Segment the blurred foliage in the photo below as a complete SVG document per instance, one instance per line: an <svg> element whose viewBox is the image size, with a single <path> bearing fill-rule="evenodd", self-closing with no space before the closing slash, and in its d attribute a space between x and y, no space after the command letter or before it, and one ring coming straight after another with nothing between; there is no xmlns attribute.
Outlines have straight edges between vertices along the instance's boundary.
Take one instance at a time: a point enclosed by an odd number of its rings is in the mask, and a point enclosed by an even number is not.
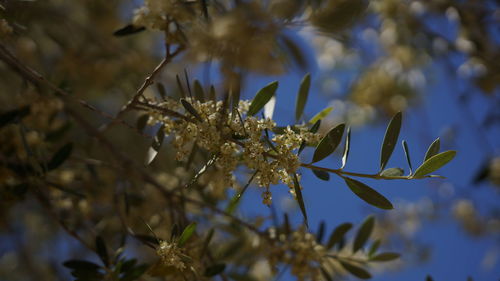
<svg viewBox="0 0 500 281"><path fill-rule="evenodd" d="M330 174L342 177L353 193L371 205L388 210L394 206L386 198L367 185L350 177L385 179L414 179L426 176L453 158L454 152L437 152L423 163L417 175L403 175L400 169L377 171L374 175L342 171L351 148L345 144L341 169L326 168L300 162L299 155L306 146L316 147L313 158L319 161L333 153L344 137L344 126L327 126L340 120L320 115L307 123L304 110L312 78L306 75L299 89L295 125L285 128L268 125L273 120L251 116L263 109L265 117L272 117L275 82L263 88L251 102L240 101L240 93L248 84L248 74L278 75L294 69L311 70L311 56L320 67L322 88L347 105L338 114L352 126L380 117L401 116L399 112L418 101L425 81L424 67L441 60L490 98L497 96L500 79L498 37L499 5L491 1L302 0L284 1L167 0L117 1L4 0L0 2L0 170L0 232L6 253L0 258L0 280L39 280L68 279L70 274L77 280L269 280L287 270L299 280L341 280L348 274L362 278L370 278L369 268L398 258L398 253L378 249L383 238L400 231L392 227L403 218L367 218L352 237L346 235L353 224L342 224L332 230L328 239L323 223L316 232L307 227L307 216L296 166L312 169L321 180L329 180ZM269 182L276 184L270 169L255 168L244 150L234 164L219 155L223 149L189 139L192 132L220 128L218 122L231 125L229 137L234 145L255 146L265 157L259 162L280 165L281 177L304 215L305 225L291 225L287 216L273 220L263 215L247 218L236 212L239 200L249 185L259 182L264 204L272 204ZM472 235L498 234L498 216L482 217L475 212L473 203L465 200L453 204L453 214ZM399 125L387 128L382 158L389 159L399 135ZM498 156L489 161L477 178L498 184ZM216 123L202 128L211 100L215 105ZM267 122L254 140L246 124ZM346 82L333 80L338 70L356 74ZM434 27L445 21L449 28L444 34ZM306 54L305 43L313 46L315 55ZM229 176L223 165L240 169ZM203 73L204 79L195 80L192 73ZM162 145L164 139L181 145ZM167 129L179 134L165 137ZM149 167L142 165L147 154Z"/></svg>

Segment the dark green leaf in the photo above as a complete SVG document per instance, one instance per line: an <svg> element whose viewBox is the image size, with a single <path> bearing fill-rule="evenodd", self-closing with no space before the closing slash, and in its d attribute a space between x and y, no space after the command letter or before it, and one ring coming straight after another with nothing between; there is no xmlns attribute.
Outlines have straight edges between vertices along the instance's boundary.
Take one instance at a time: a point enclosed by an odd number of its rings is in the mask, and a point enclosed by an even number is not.
<svg viewBox="0 0 500 281"><path fill-rule="evenodd" d="M299 91L297 96L296 107L295 116L296 120L299 120L303 113L307 100L309 92L310 86L310 82L311 78L309 73L308 72L303 78L300 85Z"/></svg>
<svg viewBox="0 0 500 281"><path fill-rule="evenodd" d="M312 24L323 32L331 33L336 35L358 22L363 15L368 6L369 1L363 0L351 0L347 1L324 1L326 3L312 13L310 20Z"/></svg>
<svg viewBox="0 0 500 281"><path fill-rule="evenodd" d="M323 221L321 221L319 225L319 227L316 235L316 239L319 244L321 244L324 236L325 230L325 222Z"/></svg>
<svg viewBox="0 0 500 281"><path fill-rule="evenodd" d="M68 268L75 270L96 270L101 268L100 266L92 262L90 262L82 260L69 260L65 262L64 261L63 265Z"/></svg>
<svg viewBox="0 0 500 281"><path fill-rule="evenodd" d="M403 139L402 144L405 154L406 158L409 168L409 174L410 176L413 172L411 161L409 149L406 141L404 140Z"/></svg>
<svg viewBox="0 0 500 281"><path fill-rule="evenodd" d="M180 247L184 246L184 245L188 240L194 233L196 229L197 224L193 222L194 223L189 224L183 231L178 241L178 246Z"/></svg>
<svg viewBox="0 0 500 281"><path fill-rule="evenodd" d="M369 252L368 251L368 256L370 257L374 255L378 249L380 245L381 241L382 240L378 239L371 245Z"/></svg>
<svg viewBox="0 0 500 281"><path fill-rule="evenodd" d="M451 151L446 151L433 156L428 159L418 168L417 169L412 177L417 178L422 177L433 172L437 170L449 162L455 157L456 153L456 151L450 150Z"/></svg>
<svg viewBox="0 0 500 281"><path fill-rule="evenodd" d="M356 180L349 178L344 178L346 183L351 190L353 192L359 197L366 202L372 205L382 209L393 209L393 206L390 201L376 191L365 184Z"/></svg>
<svg viewBox="0 0 500 281"><path fill-rule="evenodd" d="M203 88L201 84L198 80L194 80L194 92L196 99L202 102L206 101L205 100L205 94Z"/></svg>
<svg viewBox="0 0 500 281"><path fill-rule="evenodd" d="M182 97L185 98L186 96L186 94L183 86L179 76L177 74L176 77L176 82Z"/></svg>
<svg viewBox="0 0 500 281"><path fill-rule="evenodd" d="M209 267L205 269L204 276L207 277L212 277L221 273L225 270L226 266L224 263L219 263L221 264L216 264Z"/></svg>
<svg viewBox="0 0 500 281"><path fill-rule="evenodd" d="M134 234L133 237L140 241L144 244L154 249L159 245L159 242L157 238L155 237L143 234Z"/></svg>
<svg viewBox="0 0 500 281"><path fill-rule="evenodd" d="M381 172L380 175L386 177L396 177L403 176L404 172L404 170L400 168L388 168Z"/></svg>
<svg viewBox="0 0 500 281"><path fill-rule="evenodd" d="M133 268L137 262L138 261L134 258L127 260L122 260L121 266L120 268L120 272L125 272Z"/></svg>
<svg viewBox="0 0 500 281"><path fill-rule="evenodd" d="M335 151L335 150L341 141L345 126L345 124L340 124L329 131L323 138L317 146L315 151L313 157L312 163L317 162L325 158Z"/></svg>
<svg viewBox="0 0 500 281"><path fill-rule="evenodd" d="M96 251L101 260L106 267L110 266L109 265L109 257L105 243L101 236L97 236L95 241Z"/></svg>
<svg viewBox="0 0 500 281"><path fill-rule="evenodd" d="M216 94L215 87L212 85L211 84L209 91L209 99L215 102L216 100Z"/></svg>
<svg viewBox="0 0 500 281"><path fill-rule="evenodd" d="M426 281L434 281L434 279L429 275L426 276Z"/></svg>
<svg viewBox="0 0 500 281"><path fill-rule="evenodd" d="M316 133L318 130L321 124L321 120L317 120L312 126L309 131L313 133ZM300 156L300 154L306 146L306 142L302 142L300 147L299 148L298 153Z"/></svg>
<svg viewBox="0 0 500 281"><path fill-rule="evenodd" d="M287 213L284 213L284 220L283 224L284 232L287 236L291 233L291 228L288 215Z"/></svg>
<svg viewBox="0 0 500 281"><path fill-rule="evenodd" d="M437 138L429 147L426 153L424 158L424 162L433 156L439 153L440 147L440 138Z"/></svg>
<svg viewBox="0 0 500 281"><path fill-rule="evenodd" d="M399 258L400 256L400 254L391 252L384 252L386 253L381 253L374 256L370 258L370 261L379 262L385 262L394 260Z"/></svg>
<svg viewBox="0 0 500 281"><path fill-rule="evenodd" d="M371 235L372 232L374 227L375 221L375 220L374 216L369 216L363 223L359 229L354 240L353 245L352 252L354 253L363 248L366 243Z"/></svg>
<svg viewBox="0 0 500 281"><path fill-rule="evenodd" d="M163 142L165 135L164 128L163 124L158 130L154 138L151 146L148 150L147 155L145 162L145 165L149 165L156 157L159 152Z"/></svg>
<svg viewBox="0 0 500 281"><path fill-rule="evenodd" d="M207 251L208 249L208 247L213 237L215 230L214 232L214 228L211 228L206 236L204 240L203 245L200 256L203 257Z"/></svg>
<svg viewBox="0 0 500 281"><path fill-rule="evenodd" d="M141 26L134 26L133 24L129 24L117 30L112 34L117 37L125 36L133 34L138 33L145 30L145 27Z"/></svg>
<svg viewBox="0 0 500 281"><path fill-rule="evenodd" d="M343 223L335 228L332 232L329 239L326 247L328 248L326 249L330 249L343 239L344 235L352 228L352 224L350 223Z"/></svg>
<svg viewBox="0 0 500 281"><path fill-rule="evenodd" d="M321 266L320 269L323 276L327 281L333 281L333 279L323 266Z"/></svg>
<svg viewBox="0 0 500 281"><path fill-rule="evenodd" d="M403 113L399 112L394 115L389 124L386 130L381 150L380 167L380 172L384 169L392 154L398 139L402 122L402 114Z"/></svg>
<svg viewBox="0 0 500 281"><path fill-rule="evenodd" d="M234 195L230 202L226 208L225 211L230 214L233 214L234 211L238 205L239 202L241 198L245 192L246 191L256 175L257 175L258 171L256 171L250 178L246 184L240 192Z"/></svg>
<svg viewBox="0 0 500 281"><path fill-rule="evenodd" d="M171 240L175 239L174 238L179 236L179 227L175 222L172 226L171 231Z"/></svg>
<svg viewBox="0 0 500 281"><path fill-rule="evenodd" d="M28 106L23 106L23 107L13 110L6 112L0 114L0 128L4 127L4 126L21 119L26 116L30 113L30 107Z"/></svg>
<svg viewBox="0 0 500 281"><path fill-rule="evenodd" d="M276 91L278 87L278 81L275 81L265 86L265 87L258 91L251 104L247 113L248 116L252 116L259 112L267 103L272 98Z"/></svg>
<svg viewBox="0 0 500 281"><path fill-rule="evenodd" d="M144 274L149 267L147 264L142 264L137 266L136 266L126 272L122 278L120 278L120 281L132 281L137 279Z"/></svg>
<svg viewBox="0 0 500 281"><path fill-rule="evenodd" d="M330 177L329 173L325 171L319 170L311 169L314 175L320 179L325 181L329 181Z"/></svg>
<svg viewBox="0 0 500 281"><path fill-rule="evenodd" d="M141 115L137 120L136 126L138 131L140 131L142 133L147 125L148 119L149 121L149 115L147 114L143 114L145 115Z"/></svg>
<svg viewBox="0 0 500 281"><path fill-rule="evenodd" d="M301 187L298 181L297 175L295 173L293 176L294 186L294 190L296 195L296 199L299 205L301 211L304 218L304 223L305 221L306 226L308 226L308 220L305 206L301 190Z"/></svg>
<svg viewBox="0 0 500 281"><path fill-rule="evenodd" d="M311 125L316 123L316 122L321 120L325 118L333 109L333 107L327 107L318 113L312 118L311 119L308 123L311 124Z"/></svg>
<svg viewBox="0 0 500 281"><path fill-rule="evenodd" d="M159 82L157 82L156 85L158 92L159 93L161 98L163 99L161 100L166 100L167 96L167 93L165 88L163 84Z"/></svg>
<svg viewBox="0 0 500 281"><path fill-rule="evenodd" d="M203 120L195 108L189 102L184 99L180 99L181 103L186 110L187 111L196 118L199 122L203 122Z"/></svg>
<svg viewBox="0 0 500 281"><path fill-rule="evenodd" d="M371 278L371 274L369 272L362 268L358 266L351 263L349 263L345 261L340 261L340 263L344 269L353 275L359 278L364 279L369 279Z"/></svg>
<svg viewBox="0 0 500 281"><path fill-rule="evenodd" d="M349 126L347 129L346 139L345 142L344 150L342 158L342 165L340 169L343 169L345 166L347 162L348 157L350 148L350 137L351 131Z"/></svg>
<svg viewBox="0 0 500 281"><path fill-rule="evenodd" d="M49 170L53 170L57 168L61 165L68 159L71 154L73 148L73 144L71 143L67 143L60 149L55 153L51 159L47 164L48 171Z"/></svg>

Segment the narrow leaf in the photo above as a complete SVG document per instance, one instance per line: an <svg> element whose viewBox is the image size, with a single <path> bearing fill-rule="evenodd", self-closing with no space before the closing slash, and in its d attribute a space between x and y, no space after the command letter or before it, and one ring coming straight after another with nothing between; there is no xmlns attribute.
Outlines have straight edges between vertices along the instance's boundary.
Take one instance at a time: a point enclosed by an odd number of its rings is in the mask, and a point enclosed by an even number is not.
<svg viewBox="0 0 500 281"><path fill-rule="evenodd" d="M152 144L147 153L146 162L145 160L145 165L149 165L156 157L159 152L165 136L164 130L164 126L162 125L157 132L157 133L154 138Z"/></svg>
<svg viewBox="0 0 500 281"><path fill-rule="evenodd" d="M221 264L216 264L209 267L205 269L204 276L207 277L212 277L221 273L225 270L226 266L224 263L219 263Z"/></svg>
<svg viewBox="0 0 500 281"><path fill-rule="evenodd" d="M358 266L351 263L349 263L345 261L339 261L343 268L350 273L355 276L361 279L369 279L371 278L371 274L369 272L362 268Z"/></svg>
<svg viewBox="0 0 500 281"><path fill-rule="evenodd" d="M391 252L384 252L386 253L381 253L376 255L371 258L370 257L370 261L379 262L385 262L394 260L399 258L400 256L400 254Z"/></svg>
<svg viewBox="0 0 500 281"><path fill-rule="evenodd" d="M414 173L413 172L411 161L409 149L406 141L404 139L402 142L403 149L405 153L406 158L409 168L409 174L410 176Z"/></svg>
<svg viewBox="0 0 500 281"><path fill-rule="evenodd" d="M403 113L399 112L394 115L389 124L386 130L381 150L380 167L380 172L384 169L391 156L393 152L399 136L402 120L402 114Z"/></svg>
<svg viewBox="0 0 500 281"><path fill-rule="evenodd" d="M429 147L425 155L424 160L425 161L432 157L433 156L439 153L440 147L440 138L437 138Z"/></svg>
<svg viewBox="0 0 500 281"><path fill-rule="evenodd" d="M274 95L270 100L264 107L264 117L267 118L272 119L275 108L276 102L276 98Z"/></svg>
<svg viewBox="0 0 500 281"><path fill-rule="evenodd" d="M30 108L29 106L25 106L20 108L6 112L2 113L0 113L0 128L11 123L23 118L23 117L27 116L30 112Z"/></svg>
<svg viewBox="0 0 500 281"><path fill-rule="evenodd" d="M64 261L63 266L75 270L95 270L101 268L100 266L92 262L90 262L82 260L69 260L65 262Z"/></svg>
<svg viewBox="0 0 500 281"><path fill-rule="evenodd" d="M49 170L53 170L57 168L61 165L68 159L71 154L73 148L73 144L71 143L67 143L60 149L55 153L51 159L47 164L48 171Z"/></svg>
<svg viewBox="0 0 500 281"><path fill-rule="evenodd" d="M194 223L189 224L183 231L180 237L179 238L178 243L177 243L179 247L182 247L194 233L196 229L197 224L193 222Z"/></svg>
<svg viewBox="0 0 500 281"><path fill-rule="evenodd" d="M184 99L180 99L181 103L186 110L187 111L196 118L199 122L203 122L203 120L195 108L189 102Z"/></svg>
<svg viewBox="0 0 500 281"><path fill-rule="evenodd" d="M321 266L320 269L323 276L327 281L333 281L333 279L323 266Z"/></svg>
<svg viewBox="0 0 500 281"><path fill-rule="evenodd" d="M368 251L368 256L370 257L374 255L378 249L380 245L381 241L382 240L378 239L371 245L369 252Z"/></svg>
<svg viewBox="0 0 500 281"><path fill-rule="evenodd" d="M216 100L216 94L215 87L212 85L211 84L209 91L209 99L215 102Z"/></svg>
<svg viewBox="0 0 500 281"><path fill-rule="evenodd" d="M296 193L296 198L303 216L304 218L305 225L308 226L308 220L304 202L301 190L301 187L298 181L297 175L295 173L293 176L295 195Z"/></svg>
<svg viewBox="0 0 500 281"><path fill-rule="evenodd" d="M113 33L114 36L119 37L125 36L133 34L138 33L145 30L145 27L141 26L134 26L133 24L129 24L117 30Z"/></svg>
<svg viewBox="0 0 500 281"><path fill-rule="evenodd" d="M371 235L372 232L374 227L375 221L375 220L374 216L369 216L363 223L359 229L354 240L352 251L354 253L355 253L362 248L363 248L366 243Z"/></svg>
<svg viewBox="0 0 500 281"><path fill-rule="evenodd" d="M163 84L158 82L157 81L156 85L158 92L159 93L161 98L163 99L161 100L166 100L167 96L167 93L165 88Z"/></svg>
<svg viewBox="0 0 500 281"><path fill-rule="evenodd" d="M311 169L314 175L320 179L324 181L328 181L330 180L330 176L328 172L320 170Z"/></svg>
<svg viewBox="0 0 500 281"><path fill-rule="evenodd" d="M142 133L147 125L148 119L149 121L149 115L147 114L143 114L145 115L141 115L137 120L136 127L138 131Z"/></svg>
<svg viewBox="0 0 500 281"><path fill-rule="evenodd" d="M429 275L426 276L426 281L434 281L434 279Z"/></svg>
<svg viewBox="0 0 500 281"><path fill-rule="evenodd" d="M330 249L343 239L344 235L351 229L353 225L350 223L343 223L335 228L332 232L328 241L327 245L327 249Z"/></svg>
<svg viewBox="0 0 500 281"><path fill-rule="evenodd" d="M317 230L316 238L317 242L321 244L324 236L325 228L325 222L323 221L321 221L319 225L318 232Z"/></svg>
<svg viewBox="0 0 500 281"><path fill-rule="evenodd" d="M345 124L341 124L331 129L326 135L325 135L316 148L313 157L312 163L317 162L325 158L335 151L335 150L341 141L345 126Z"/></svg>
<svg viewBox="0 0 500 281"><path fill-rule="evenodd" d="M390 201L373 189L365 184L356 180L349 178L345 177L344 179L346 183L353 193L354 193L363 200L368 203L374 206L379 208L388 210L394 208Z"/></svg>
<svg viewBox="0 0 500 281"><path fill-rule="evenodd" d="M194 92L196 99L202 102L206 101L205 100L205 94L202 86L199 80L194 80Z"/></svg>
<svg viewBox="0 0 500 281"><path fill-rule="evenodd" d="M345 143L344 150L342 158L342 165L340 169L343 169L345 166L346 165L349 154L350 146L350 137L351 131L349 126L347 129L347 131Z"/></svg>
<svg viewBox="0 0 500 281"><path fill-rule="evenodd" d="M311 78L309 73L303 77L303 78L300 85L299 91L297 97L296 105L295 118L298 121L302 115L306 104L309 92L310 86L310 82Z"/></svg>
<svg viewBox="0 0 500 281"><path fill-rule="evenodd" d="M253 175L250 178L241 191L242 192L237 193L231 200L227 207L226 207L225 211L230 214L233 214L241 198L245 192L246 191L256 175L257 175L258 171L255 171Z"/></svg>
<svg viewBox="0 0 500 281"><path fill-rule="evenodd" d="M449 162L455 157L456 153L456 151L450 150L451 151L446 151L438 154L431 157L422 164L415 172L413 176L413 178L417 178L422 177L433 172L437 170Z"/></svg>
<svg viewBox="0 0 500 281"><path fill-rule="evenodd" d="M314 124L318 121L324 119L333 109L333 107L327 107L318 113L312 118L311 119L308 123L310 124Z"/></svg>
<svg viewBox="0 0 500 281"><path fill-rule="evenodd" d="M388 168L381 172L380 175L386 177L396 177L403 176L404 172L404 170L400 168Z"/></svg>
<svg viewBox="0 0 500 281"><path fill-rule="evenodd" d="M105 243L101 236L97 236L95 241L96 251L101 260L107 268L109 265L109 257Z"/></svg>
<svg viewBox="0 0 500 281"><path fill-rule="evenodd" d="M213 237L214 233L214 228L211 228L208 233L204 240L203 245L201 252L200 257L203 257L207 251L208 249L208 247Z"/></svg>
<svg viewBox="0 0 500 281"><path fill-rule="evenodd" d="M321 120L317 120L312 126L309 131L313 133L316 133L318 130L321 124ZM299 146L298 155L304 150L306 146L306 142L302 142L300 148Z"/></svg>
<svg viewBox="0 0 500 281"><path fill-rule="evenodd" d="M185 98L186 96L186 94L183 86L179 76L177 74L176 77L176 82L182 97Z"/></svg>
<svg viewBox="0 0 500 281"><path fill-rule="evenodd" d="M274 81L258 91L251 104L247 113L248 116L252 116L254 115L262 109L269 101L272 98L276 91L278 87L278 81Z"/></svg>

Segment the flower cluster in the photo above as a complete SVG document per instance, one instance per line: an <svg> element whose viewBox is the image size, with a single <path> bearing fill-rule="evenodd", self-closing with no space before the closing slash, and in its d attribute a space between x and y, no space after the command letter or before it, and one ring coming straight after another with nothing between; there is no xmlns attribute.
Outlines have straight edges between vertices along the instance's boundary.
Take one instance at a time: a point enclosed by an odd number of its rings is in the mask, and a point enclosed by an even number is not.
<svg viewBox="0 0 500 281"><path fill-rule="evenodd" d="M291 265L290 266L291 273L299 280L323 280L321 272L321 266L324 262L327 251L323 245L317 243L315 236L307 231L304 226L289 234L288 236L282 233L276 237L275 233L271 232L271 237L276 239L279 242L271 248L272 250L268 252L268 260L272 268L275 270L280 263Z"/></svg>
<svg viewBox="0 0 500 281"><path fill-rule="evenodd" d="M182 253L182 249L178 247L175 243L170 243L166 241L162 241L157 249L157 255L160 257L162 266L169 267L174 267L179 270L182 271L186 269L186 265L183 258L184 254Z"/></svg>
<svg viewBox="0 0 500 281"><path fill-rule="evenodd" d="M170 99L160 103L150 102L157 109L150 113L149 125L153 125L158 123L162 124L166 135L173 135L172 143L176 150L176 160L181 161L186 160L194 144L195 145L211 153L214 157L216 167L222 172L224 180L229 186L235 186L233 172L239 164L243 164L250 169L256 172L255 181L259 186L264 187L263 200L266 205L271 203L270 185L282 182L286 184L293 190L293 176L301 164L296 151L302 143L317 143L321 138L320 134L311 133L306 126L296 126L293 131L289 126L278 134L271 133L277 128L275 122L268 118L258 118L251 116L244 117L250 105L249 101L240 101L239 106L229 113L221 107L224 103L211 101L202 102L194 99L187 98L186 101L196 110L198 117L193 119L191 113L186 110L185 114L186 118L176 118L159 109L164 108L170 111L182 112L183 106L179 103Z"/></svg>

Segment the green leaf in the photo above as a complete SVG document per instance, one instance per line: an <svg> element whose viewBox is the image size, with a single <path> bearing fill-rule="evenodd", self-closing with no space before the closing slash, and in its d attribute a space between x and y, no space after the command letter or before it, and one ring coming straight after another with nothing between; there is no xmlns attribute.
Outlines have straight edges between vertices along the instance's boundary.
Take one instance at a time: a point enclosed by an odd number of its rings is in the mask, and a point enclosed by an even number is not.
<svg viewBox="0 0 500 281"><path fill-rule="evenodd" d="M399 112L394 115L389 124L386 130L381 150L380 167L380 172L384 169L391 156L393 152L399 136L402 120L402 114L403 113Z"/></svg>
<svg viewBox="0 0 500 281"><path fill-rule="evenodd" d="M211 266L205 269L204 276L207 277L212 277L221 273L225 270L226 266L227 265L223 263L219 263Z"/></svg>
<svg viewBox="0 0 500 281"><path fill-rule="evenodd" d="M176 81L177 85L182 97L185 98L186 96L186 94L183 86L179 76L177 74L176 76Z"/></svg>
<svg viewBox="0 0 500 281"><path fill-rule="evenodd" d="M436 140L432 142L427 151L425 155L424 160L425 161L432 157L433 156L439 153L440 147L440 138L437 138Z"/></svg>
<svg viewBox="0 0 500 281"><path fill-rule="evenodd" d="M143 133L149 119L149 115L147 114L143 114L145 115L142 115L138 118L136 123L136 127L139 132Z"/></svg>
<svg viewBox="0 0 500 281"><path fill-rule="evenodd" d="M413 176L413 178L419 178L431 173L437 170L449 162L455 157L456 153L456 151L450 150L451 151L446 151L433 156L426 160L415 172Z"/></svg>
<svg viewBox="0 0 500 281"><path fill-rule="evenodd" d="M121 37L125 36L130 35L141 32L145 30L145 27L141 26L134 26L133 24L129 24L113 32L113 35L117 37Z"/></svg>
<svg viewBox="0 0 500 281"><path fill-rule="evenodd" d="M197 111L192 105L192 104L187 101L184 99L180 99L181 103L186 110L187 111L196 118L199 122L203 122L203 120Z"/></svg>
<svg viewBox="0 0 500 281"><path fill-rule="evenodd" d="M308 220L304 202L301 190L301 187L298 181L297 175L293 173L294 188L296 196L296 199L299 205L301 211L304 218L304 223L305 221L306 226L308 226Z"/></svg>
<svg viewBox="0 0 500 281"><path fill-rule="evenodd" d="M429 275L426 276L426 281L434 281L434 279Z"/></svg>
<svg viewBox="0 0 500 281"><path fill-rule="evenodd" d="M299 120L303 113L307 100L309 93L310 86L310 82L311 78L309 73L303 77L303 78L300 85L299 91L297 97L296 105L295 118L297 120Z"/></svg>
<svg viewBox="0 0 500 281"><path fill-rule="evenodd" d="M345 124L340 124L329 131L318 144L314 153L312 163L317 162L325 158L335 151L335 150L341 141L345 126Z"/></svg>
<svg viewBox="0 0 500 281"><path fill-rule="evenodd" d="M321 266L320 269L323 276L327 281L333 281L333 279L323 266Z"/></svg>
<svg viewBox="0 0 500 281"><path fill-rule="evenodd" d="M391 252L384 252L386 253L381 253L374 256L370 258L370 261L377 262L385 262L394 260L399 258L400 256L400 254Z"/></svg>
<svg viewBox="0 0 500 281"><path fill-rule="evenodd" d="M312 133L316 133L318 130L321 124L321 120L317 120L312 126L309 131ZM303 141L300 146L298 152L298 156L304 150L306 146L306 142L304 141Z"/></svg>
<svg viewBox="0 0 500 281"><path fill-rule="evenodd" d="M278 81L274 81L258 91L251 104L247 113L248 116L252 116L254 115L262 109L273 96L275 93L278 87Z"/></svg>
<svg viewBox="0 0 500 281"><path fill-rule="evenodd" d="M344 235L351 229L353 225L350 223L343 223L335 228L332 232L328 241L327 245L327 249L330 249L343 239Z"/></svg>
<svg viewBox="0 0 500 281"><path fill-rule="evenodd" d="M164 128L163 124L158 130L153 140L152 144L147 153L147 156L145 161L145 165L149 165L156 157L159 152L163 142L165 135Z"/></svg>
<svg viewBox="0 0 500 281"><path fill-rule="evenodd" d="M105 243L101 236L97 236L95 241L96 251L96 252L106 267L110 266L109 265L109 257Z"/></svg>
<svg viewBox="0 0 500 281"><path fill-rule="evenodd" d="M92 262L81 260L69 260L65 262L64 261L63 266L75 270L96 270L101 268L102 267Z"/></svg>
<svg viewBox="0 0 500 281"><path fill-rule="evenodd" d="M404 170L400 168L388 168L381 172L380 175L386 177L396 177L403 176L404 172Z"/></svg>
<svg viewBox="0 0 500 281"><path fill-rule="evenodd" d="M363 248L366 243L371 235L372 232L374 227L375 221L375 220L374 216L369 216L362 224L358 231L354 240L352 251L354 253L355 253L362 248Z"/></svg>
<svg viewBox="0 0 500 281"><path fill-rule="evenodd" d="M193 222L194 223L189 224L183 231L177 243L179 247L182 247L194 233L196 229L197 224Z"/></svg>
<svg viewBox="0 0 500 281"><path fill-rule="evenodd" d="M243 188L240 193L235 194L228 205L225 210L228 214L233 214L234 211L238 205L239 202L241 198L245 192L246 191L256 175L257 175L258 171L256 171L250 178Z"/></svg>
<svg viewBox="0 0 500 281"><path fill-rule="evenodd" d="M276 103L276 98L274 95L270 100L264 107L264 117L267 118L272 119Z"/></svg>
<svg viewBox="0 0 500 281"><path fill-rule="evenodd" d="M372 277L370 273L364 269L358 266L351 263L349 263L345 261L339 261L343 268L350 273L355 276L361 279L369 279Z"/></svg>
<svg viewBox="0 0 500 281"><path fill-rule="evenodd" d="M53 170L57 168L61 165L68 159L71 154L73 148L73 144L71 143L67 143L55 153L51 159L47 164L48 171L49 170Z"/></svg>
<svg viewBox="0 0 500 281"><path fill-rule="evenodd" d="M379 208L388 210L394 208L390 201L373 189L365 184L356 180L349 178L345 177L344 179L346 183L353 193L354 193L363 200L368 203L374 206Z"/></svg>
<svg viewBox="0 0 500 281"><path fill-rule="evenodd" d="M132 281L137 279L144 274L149 267L149 265L145 264L141 264L125 272L124 276L119 280L122 281Z"/></svg>
<svg viewBox="0 0 500 281"><path fill-rule="evenodd" d="M200 82L201 81L199 81L195 79L193 83L194 83L194 92L196 99L202 102L206 101L205 100L205 94L202 86Z"/></svg>
<svg viewBox="0 0 500 281"><path fill-rule="evenodd" d="M319 225L319 227L316 236L316 241L320 244L321 244L324 236L325 228L325 222L323 221L321 221Z"/></svg>
<svg viewBox="0 0 500 281"><path fill-rule="evenodd" d="M380 239L377 239L371 246L369 250L368 255L370 257L374 255L378 249L380 245L381 241Z"/></svg>
<svg viewBox="0 0 500 281"><path fill-rule="evenodd" d="M163 84L159 82L156 83L157 90L160 95L160 97L164 100L166 100L167 96L167 93L165 88Z"/></svg>
<svg viewBox="0 0 500 281"><path fill-rule="evenodd" d="M216 94L215 87L212 85L211 84L209 91L209 99L215 102L216 100Z"/></svg>
<svg viewBox="0 0 500 281"><path fill-rule="evenodd" d="M311 119L308 123L312 125L313 124L314 124L318 121L324 119L333 109L333 107L327 107L318 113L312 118Z"/></svg>
<svg viewBox="0 0 500 281"><path fill-rule="evenodd" d="M407 143L404 139L402 142L402 143L403 148L406 158L409 168L409 175L412 175L413 171L411 161L409 150Z"/></svg>
<svg viewBox="0 0 500 281"><path fill-rule="evenodd" d="M324 181L328 181L330 180L330 176L328 172L320 170L311 169L314 175L320 179Z"/></svg>
<svg viewBox="0 0 500 281"><path fill-rule="evenodd" d="M28 106L23 106L23 107L13 110L5 112L0 114L0 128L1 128L11 123L21 119L26 116L30 113L30 107Z"/></svg>
<svg viewBox="0 0 500 281"><path fill-rule="evenodd" d="M351 131L349 126L347 129L347 131L345 143L344 150L342 158L342 164L340 169L343 169L345 166L347 162L350 148L350 137Z"/></svg>
<svg viewBox="0 0 500 281"><path fill-rule="evenodd" d="M215 231L214 228L211 228L206 236L204 240L203 245L201 252L200 257L203 257L207 251L208 249L208 247L213 237Z"/></svg>

